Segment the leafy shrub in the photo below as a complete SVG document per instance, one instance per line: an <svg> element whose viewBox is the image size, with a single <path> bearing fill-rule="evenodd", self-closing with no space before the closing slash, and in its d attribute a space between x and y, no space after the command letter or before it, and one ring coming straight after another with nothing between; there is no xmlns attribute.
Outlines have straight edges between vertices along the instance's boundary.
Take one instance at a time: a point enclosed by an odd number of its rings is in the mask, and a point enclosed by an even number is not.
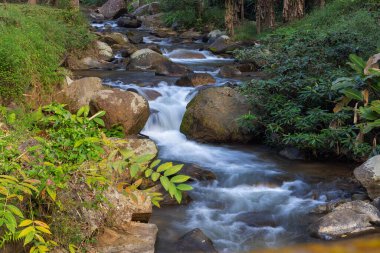
<svg viewBox="0 0 380 253"><path fill-rule="evenodd" d="M350 122L351 114L345 110L333 114L334 100L340 96L332 87L333 81L342 76L346 76L350 71L346 62L350 53L356 53L362 56L367 57L375 52L380 45L380 30L377 19L380 8L373 8L372 1L348 1L334 0L323 9L316 11L303 19L292 24L261 36L261 46L236 52L236 56L243 61L250 61L264 68L272 78L265 80L253 80L244 86L243 92L248 95L257 109L257 119L254 131L260 133L265 136L265 142L279 147L290 145L306 150L317 156L335 154L357 159L362 159L369 155L372 146L364 144L359 147L356 140L358 127Z"/></svg>
<svg viewBox="0 0 380 253"><path fill-rule="evenodd" d="M68 248L74 253L76 248L75 244L85 245L86 240L92 239L84 237L78 223L74 225L75 219L66 217L76 208L97 208L100 203L108 203L103 194L105 190L111 186L116 187L122 194L126 194L133 200L138 201L136 191L145 191L150 198L153 204L158 206L163 194L155 192L153 188L145 188L142 184L143 180L159 181L165 190L180 203L182 199L182 192L192 190L191 186L186 184L188 176L178 174L184 165L174 165L170 162L161 164L159 160L152 161L155 156L150 154L137 156L134 151L122 148L127 140L108 139L103 130L104 123L101 117L106 113L102 111L90 116L88 106L82 108L74 115L65 109L63 105L53 104L44 107L32 113L24 113L20 114L1 108L0 113L0 122L7 122L7 126L0 123L0 150L3 154L0 158L0 206L3 211L0 212L0 227L3 232L0 238L0 246L15 240L24 240L25 246L35 253L40 252L47 252L57 245ZM82 187L80 191L88 191L95 196L93 200L83 201L76 201L72 199L71 191L76 191L76 187ZM19 143L24 143L28 140L27 145L19 149ZM66 195L71 196L68 200ZM128 178L123 176L129 174Z"/></svg>
<svg viewBox="0 0 380 253"><path fill-rule="evenodd" d="M0 63L0 97L4 100L21 100L23 94L33 88L41 87L43 89L47 90L62 80L62 71L60 71L60 64L66 52L70 50L84 48L93 40L93 36L89 33L86 21L80 13L74 11L55 9L46 7L25 5L0 5L0 59L2 59Z"/></svg>

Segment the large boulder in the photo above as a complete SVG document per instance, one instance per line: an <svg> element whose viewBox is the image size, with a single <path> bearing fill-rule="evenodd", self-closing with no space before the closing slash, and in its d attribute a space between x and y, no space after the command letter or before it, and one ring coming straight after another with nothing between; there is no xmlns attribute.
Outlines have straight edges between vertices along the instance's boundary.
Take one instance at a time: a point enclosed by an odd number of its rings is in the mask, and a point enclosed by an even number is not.
<svg viewBox="0 0 380 253"><path fill-rule="evenodd" d="M155 224L150 224L134 222L130 222L122 227L121 229L109 228L105 228L97 237L96 243L95 252L108 253L155 253L155 243L157 235L158 229Z"/></svg>
<svg viewBox="0 0 380 253"><path fill-rule="evenodd" d="M130 58L130 62L128 66L128 70L141 70L145 71L149 70L154 72L159 75L172 76L182 76L190 72L185 66L178 64L174 63L164 56L150 49L141 49L132 54Z"/></svg>
<svg viewBox="0 0 380 253"><path fill-rule="evenodd" d="M137 16L154 15L159 13L160 11L160 3L158 2L152 2L152 3L144 5L141 6L136 9L132 14L132 15Z"/></svg>
<svg viewBox="0 0 380 253"><path fill-rule="evenodd" d="M231 51L239 47L238 43L232 41L231 38L225 35L223 35L219 37L209 46L209 50L215 53L224 53L228 51Z"/></svg>
<svg viewBox="0 0 380 253"><path fill-rule="evenodd" d="M105 18L110 19L115 17L119 15L120 13L125 12L126 8L126 2L123 0L109 0L98 9L98 12L104 16Z"/></svg>
<svg viewBox="0 0 380 253"><path fill-rule="evenodd" d="M101 78L95 77L88 77L79 79L72 82L65 87L57 94L55 100L60 103L67 105L67 109L74 113L84 106L89 105L92 96L97 92L103 89L102 82Z"/></svg>
<svg viewBox="0 0 380 253"><path fill-rule="evenodd" d="M121 125L127 135L138 134L143 128L150 115L149 105L146 99L136 93L127 91L123 91L116 89L110 89L108 90L103 90L95 93L92 97L90 103L91 112L95 113L102 110L106 111L106 114L103 118L107 128L110 128L115 125Z"/></svg>
<svg viewBox="0 0 380 253"><path fill-rule="evenodd" d="M99 55L101 60L108 61L112 59L113 55L113 51L111 47L106 43L101 41L96 41L96 43Z"/></svg>
<svg viewBox="0 0 380 253"><path fill-rule="evenodd" d="M142 21L142 25L147 28L156 29L160 27L164 27L165 25L163 21L163 13L157 13L157 14L145 16L139 17L139 21L140 19Z"/></svg>
<svg viewBox="0 0 380 253"><path fill-rule="evenodd" d="M175 84L178 86L188 86L193 87L211 84L215 84L216 81L214 77L211 75L207 73L191 73L189 74L184 76L177 80Z"/></svg>
<svg viewBox="0 0 380 253"><path fill-rule="evenodd" d="M251 140L251 135L244 131L238 124L237 119L243 115L248 113L252 110L245 97L239 94L235 89L228 87L213 87L211 88L203 89L196 95L188 105L181 126L181 132L185 134L187 137L204 142L215 142L219 143L238 142L243 143Z"/></svg>
<svg viewBox="0 0 380 253"><path fill-rule="evenodd" d="M76 70L96 69L98 68L111 69L114 67L112 63L108 62L113 58L113 51L111 47L107 44L101 41L94 41L88 48L82 51L69 54L66 60L66 65L69 69Z"/></svg>
<svg viewBox="0 0 380 253"><path fill-rule="evenodd" d="M375 230L375 226L380 224L380 211L372 205L363 201L358 200L356 201L348 202L338 206L330 213L326 215L321 218L315 223L310 226L310 230L313 235L320 238L325 239L335 239L343 237L350 236Z"/></svg>
<svg viewBox="0 0 380 253"><path fill-rule="evenodd" d="M224 35L226 35L226 33L219 30L214 30L210 32L207 36L208 42L211 43L215 42L216 39Z"/></svg>
<svg viewBox="0 0 380 253"><path fill-rule="evenodd" d="M176 245L176 252L181 253L217 253L217 251L214 246L212 241L205 235L201 229L197 228L187 233L177 240Z"/></svg>
<svg viewBox="0 0 380 253"><path fill-rule="evenodd" d="M378 155L371 158L360 166L354 170L354 175L367 190L368 194L371 199L376 199L374 198L380 197L380 155Z"/></svg>
<svg viewBox="0 0 380 253"><path fill-rule="evenodd" d="M107 34L103 35L102 34L101 40L109 45L114 46L112 45L116 45L115 44L123 46L128 45L130 44L127 36L123 34L115 32Z"/></svg>

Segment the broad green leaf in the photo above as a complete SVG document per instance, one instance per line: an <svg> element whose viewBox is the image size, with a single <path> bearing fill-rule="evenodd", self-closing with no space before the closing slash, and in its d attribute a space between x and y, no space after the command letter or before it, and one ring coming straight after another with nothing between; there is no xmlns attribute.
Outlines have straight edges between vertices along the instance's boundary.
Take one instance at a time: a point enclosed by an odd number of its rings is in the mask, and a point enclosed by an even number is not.
<svg viewBox="0 0 380 253"><path fill-rule="evenodd" d="M160 176L160 173L154 172L153 171L152 177L151 175L152 181L156 182Z"/></svg>
<svg viewBox="0 0 380 253"><path fill-rule="evenodd" d="M94 121L95 122L99 125L103 127L105 127L105 123L102 119L98 118L95 118L93 119Z"/></svg>
<svg viewBox="0 0 380 253"><path fill-rule="evenodd" d="M22 238L25 237L32 232L36 231L34 230L36 229L32 226L30 226L22 230L18 236L18 238Z"/></svg>
<svg viewBox="0 0 380 253"><path fill-rule="evenodd" d="M9 230L10 231L13 233L15 233L16 227L17 227L17 223L16 219L13 214L9 211L5 211L4 214L5 222L4 222L6 226Z"/></svg>
<svg viewBox="0 0 380 253"><path fill-rule="evenodd" d="M190 177L186 175L177 175L173 177L169 180L173 183L181 183L186 182L189 178L190 180Z"/></svg>
<svg viewBox="0 0 380 253"><path fill-rule="evenodd" d="M173 166L172 162L168 162L166 163L165 163L161 165L157 168L157 172L162 172L168 169Z"/></svg>
<svg viewBox="0 0 380 253"><path fill-rule="evenodd" d="M56 200L56 190L51 187L47 186L46 189L47 192L51 199L54 201Z"/></svg>
<svg viewBox="0 0 380 253"><path fill-rule="evenodd" d="M169 193L171 197L173 197L177 191L177 189L175 185L175 184L169 182Z"/></svg>
<svg viewBox="0 0 380 253"><path fill-rule="evenodd" d="M153 170L151 169L147 169L145 172L145 177L147 177L147 178L151 176L153 172Z"/></svg>
<svg viewBox="0 0 380 253"><path fill-rule="evenodd" d="M151 170L152 169L158 165L161 161L162 160L156 160L152 162L150 166Z"/></svg>
<svg viewBox="0 0 380 253"><path fill-rule="evenodd" d="M342 93L349 98L354 99L360 101L364 100L363 99L363 96L361 92L361 91L354 89L349 88L342 90Z"/></svg>
<svg viewBox="0 0 380 253"><path fill-rule="evenodd" d="M33 221L29 219L25 219L27 220L22 220L24 221L20 222L19 227L24 227L29 225L33 223Z"/></svg>
<svg viewBox="0 0 380 253"><path fill-rule="evenodd" d="M165 171L164 176L170 176L175 174L180 171L183 167L184 165L182 164L180 165L176 165L170 168Z"/></svg>
<svg viewBox="0 0 380 253"><path fill-rule="evenodd" d="M28 244L33 240L36 233L37 232L33 231L29 233L25 236L24 242L24 246Z"/></svg>
<svg viewBox="0 0 380 253"><path fill-rule="evenodd" d="M165 190L168 191L170 186L170 182L168 178L166 176L162 176L161 178L160 176L160 181Z"/></svg>
<svg viewBox="0 0 380 253"><path fill-rule="evenodd" d="M180 191L176 191L175 195L174 195L178 203L180 204L182 200L182 193Z"/></svg>
<svg viewBox="0 0 380 253"><path fill-rule="evenodd" d="M153 154L144 154L146 155L142 155L135 158L134 161L137 163L142 163L147 162L153 159L156 156Z"/></svg>
<svg viewBox="0 0 380 253"><path fill-rule="evenodd" d="M350 54L349 57L350 60L353 64L354 65L350 64L353 69L357 71L359 74L363 74L366 66L366 62L360 57L354 54Z"/></svg>
<svg viewBox="0 0 380 253"><path fill-rule="evenodd" d="M23 214L19 208L15 206L11 205L7 205L8 210L9 210L14 214L20 217L21 218L25 217L23 215Z"/></svg>
<svg viewBox="0 0 380 253"><path fill-rule="evenodd" d="M84 113L85 109L85 107L81 107L77 112L77 114L76 114L78 117L82 115Z"/></svg>
<svg viewBox="0 0 380 253"><path fill-rule="evenodd" d="M47 234L51 234L50 230L44 227L40 226L36 226L36 229L42 232Z"/></svg>
<svg viewBox="0 0 380 253"><path fill-rule="evenodd" d="M187 184L180 184L176 186L178 190L185 191L189 191L193 190L193 187Z"/></svg>
<svg viewBox="0 0 380 253"><path fill-rule="evenodd" d="M137 164L132 164L130 168L130 174L133 179L137 174L139 172L140 168Z"/></svg>

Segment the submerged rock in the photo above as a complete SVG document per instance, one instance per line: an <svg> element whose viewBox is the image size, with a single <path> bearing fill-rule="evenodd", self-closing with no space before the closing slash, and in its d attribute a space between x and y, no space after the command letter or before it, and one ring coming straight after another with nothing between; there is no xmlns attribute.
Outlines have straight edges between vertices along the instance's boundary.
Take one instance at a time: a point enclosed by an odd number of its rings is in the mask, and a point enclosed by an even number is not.
<svg viewBox="0 0 380 253"><path fill-rule="evenodd" d="M306 156L305 156L304 152L294 147L286 147L279 152L279 153L281 156L290 160L305 160Z"/></svg>
<svg viewBox="0 0 380 253"><path fill-rule="evenodd" d="M191 180L206 181L211 180L216 180L216 176L212 171L206 170L202 168L197 165L193 164L185 164L181 171L181 174L187 175L191 177L190 181Z"/></svg>
<svg viewBox="0 0 380 253"><path fill-rule="evenodd" d="M99 8L98 11L101 14L106 18L109 19L119 15L121 12L125 12L126 10L126 2L123 0L109 0Z"/></svg>
<svg viewBox="0 0 380 253"><path fill-rule="evenodd" d="M239 117L250 112L251 108L245 97L239 94L235 89L228 87L212 87L200 91L187 106L187 109L181 124L181 132L184 133L187 137L204 142L211 142L224 143L235 142L242 143L250 141L252 137L250 134L240 127L237 121Z"/></svg>
<svg viewBox="0 0 380 253"><path fill-rule="evenodd" d="M219 74L221 77L230 78L235 77L243 75L242 74L240 70L233 66L228 66L228 65L220 68Z"/></svg>
<svg viewBox="0 0 380 253"><path fill-rule="evenodd" d="M368 194L371 199L376 199L374 198L380 197L380 155L378 155L371 158L353 171L356 178L367 190Z"/></svg>
<svg viewBox="0 0 380 253"><path fill-rule="evenodd" d="M110 228L106 228L98 235L95 250L102 253L154 253L154 248L158 230L157 226L154 224L150 224L134 222L130 222L122 227L121 229Z"/></svg>
<svg viewBox="0 0 380 253"><path fill-rule="evenodd" d="M142 22L140 20L130 17L121 17L117 20L117 24L119 27L132 28L139 28L141 26Z"/></svg>
<svg viewBox="0 0 380 253"><path fill-rule="evenodd" d="M206 57L205 55L200 52L193 51L187 50L179 50L170 53L170 58L177 59L205 59Z"/></svg>
<svg viewBox="0 0 380 253"><path fill-rule="evenodd" d="M102 82L101 78L95 77L87 77L85 78L79 79L72 82L57 94L55 100L60 103L68 105L65 107L73 113L77 112L81 107L88 105L90 101L92 96L97 92L103 89Z"/></svg>
<svg viewBox="0 0 380 253"><path fill-rule="evenodd" d="M123 91L116 89L110 89L108 90L103 90L95 93L90 102L91 113L95 113L102 110L106 111L106 115L103 118L107 128L117 125L121 125L127 135L137 134L142 130L150 114L149 105L146 99L136 93L127 91Z"/></svg>
<svg viewBox="0 0 380 253"><path fill-rule="evenodd" d="M216 80L215 81L214 77L207 73L192 73L182 77L178 80L177 80L175 84L178 86L188 86L193 87L211 84L215 84Z"/></svg>
<svg viewBox="0 0 380 253"><path fill-rule="evenodd" d="M380 225L380 211L370 204L363 201L355 201L344 203L333 209L333 211L319 219L316 223L312 224L309 229L314 236L324 239L336 239L342 237L350 236L375 230L375 226Z"/></svg>
<svg viewBox="0 0 380 253"><path fill-rule="evenodd" d="M228 51L231 51L238 48L239 47L238 43L232 41L231 38L225 35L223 35L219 37L209 46L209 50L215 53L224 53Z"/></svg>
<svg viewBox="0 0 380 253"><path fill-rule="evenodd" d="M130 62L127 68L130 70L149 70L154 71L157 75L174 76L182 76L190 72L185 66L171 62L168 58L150 49L141 49L132 54Z"/></svg>
<svg viewBox="0 0 380 253"><path fill-rule="evenodd" d="M217 251L214 246L212 241L205 235L201 229L197 228L187 233L180 238L178 240L176 244L176 252L179 253L217 253Z"/></svg>

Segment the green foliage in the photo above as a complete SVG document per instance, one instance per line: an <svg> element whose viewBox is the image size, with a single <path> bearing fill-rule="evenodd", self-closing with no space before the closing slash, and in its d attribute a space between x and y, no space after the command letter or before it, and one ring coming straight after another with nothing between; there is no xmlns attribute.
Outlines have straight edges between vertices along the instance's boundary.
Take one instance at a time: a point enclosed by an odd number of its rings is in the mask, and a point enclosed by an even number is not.
<svg viewBox="0 0 380 253"><path fill-rule="evenodd" d="M253 22L246 22L241 25L235 28L235 32L234 39L238 41L248 41L252 40L257 36L256 29L256 24Z"/></svg>
<svg viewBox="0 0 380 253"><path fill-rule="evenodd" d="M377 21L380 11L372 5L373 1L361 1L357 0L349 1L335 0L328 4L324 9L318 10L301 20L261 36L261 45L236 52L236 56L242 61L251 62L264 69L271 78L266 80L253 80L244 86L242 92L248 96L257 110L254 115L258 116L250 130L265 136L265 142L272 145L281 146L292 145L316 155L339 155L357 159L365 159L371 152L371 145L358 145L356 140L359 126L352 124L352 115L346 109L333 114L334 101L340 97L339 92L332 88L333 81L342 76L346 76L350 71L346 62L350 54L354 53L366 57L376 52L380 45L380 28Z"/></svg>
<svg viewBox="0 0 380 253"><path fill-rule="evenodd" d="M165 13L164 18L164 23L169 26L171 26L175 23L182 27L187 28L195 28L201 30L206 25L220 28L224 26L224 10L218 6L214 5L205 6L204 11L199 15L196 1L192 0L179 1L177 0L164 0L160 2Z"/></svg>
<svg viewBox="0 0 380 253"><path fill-rule="evenodd" d="M367 66L365 61L356 55L350 55L350 60L349 64L356 73L356 76L350 77L338 78L333 84L333 89L341 93L343 95L336 101L338 102L334 109L335 113L345 109L349 111L353 111L353 123L357 125L360 128L359 141L362 142L364 137L369 138L373 146L373 149L376 149L378 131L380 127L380 102L379 98L380 88L380 70L377 68L371 68L371 65Z"/></svg>
<svg viewBox="0 0 380 253"><path fill-rule="evenodd" d="M103 194L107 188L113 185L137 203L140 199L149 197L153 204L158 206L163 194L144 186L143 181L159 182L170 195L180 203L182 199L182 192L193 188L185 183L190 177L178 174L183 165L174 165L170 163L160 164L159 160L152 161L155 155L143 155L137 156L133 150L126 150L122 147L128 140L109 139L103 131L104 123L102 117L106 113L102 111L90 116L88 106L80 108L78 112L73 114L66 110L62 104L51 104L31 113L9 111L5 108L0 107L0 122L8 122L0 125L0 150L3 154L0 158L0 227L4 232L0 238L1 246L15 240L23 240L26 248L33 252L48 252L57 245L68 248L72 253L78 249L77 245L82 245L91 238L84 237L78 226L73 226L71 218L65 217L73 208L97 208L100 204L108 203ZM78 185L95 195L91 202L70 200L65 199L65 195Z"/></svg>
<svg viewBox="0 0 380 253"><path fill-rule="evenodd" d="M89 33L85 19L80 13L74 11L57 9L47 7L9 4L5 5L1 4L0 7L0 79L0 97L4 100L21 100L23 94L33 88L39 87L47 90L62 80L63 75L60 69L60 64L66 52L75 49L86 47L93 39L92 35Z"/></svg>

